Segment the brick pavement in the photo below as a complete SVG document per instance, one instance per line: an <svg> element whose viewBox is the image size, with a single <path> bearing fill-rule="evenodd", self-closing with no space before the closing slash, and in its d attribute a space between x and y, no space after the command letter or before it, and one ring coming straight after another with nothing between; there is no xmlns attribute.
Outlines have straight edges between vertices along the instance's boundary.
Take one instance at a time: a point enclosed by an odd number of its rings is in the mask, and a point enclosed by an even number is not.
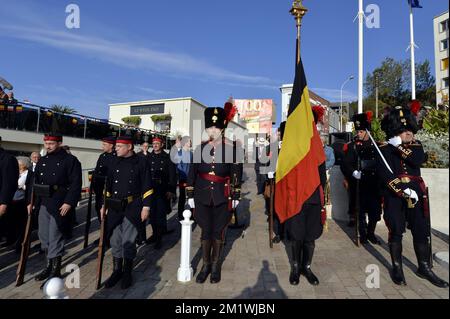
<svg viewBox="0 0 450 319"><path fill-rule="evenodd" d="M155 299L206 298L261 298L344 299L348 298L361 299L414 299L418 298L431 299L449 298L449 290L437 288L414 274L416 262L410 233L406 234L404 240L404 270L408 285L404 288L393 284L389 276L390 258L387 243L387 230L383 223L379 223L377 233L382 241L382 246L355 247L348 235L353 231L345 226L347 225L328 220L328 229L316 243L316 251L312 267L321 282L319 286L313 288L302 276L298 286L290 286L288 279L290 266L286 248L283 243L275 244L273 249L269 249L266 218L263 212L264 203L262 197L256 195L255 176L251 167L245 167L247 179L243 187L244 199L241 204L240 222L248 226L244 229L228 229L225 249L226 257L223 265L222 280L219 284L212 285L207 281L204 285L196 284L194 279L191 283L179 283L176 278L180 252L180 227L175 218L175 211L170 215L169 228L176 229L173 233L164 237L163 249L156 251L150 246L143 246L139 248L134 270L134 284L129 290L121 290L119 286L109 290L95 290L96 250L92 243L98 236L98 222L93 220L90 238L91 244L86 250L82 251L84 222L75 227L74 238L67 244L67 252L63 259L63 267L72 262L80 267L80 288L67 289L70 298L150 298ZM44 264L44 256L37 253L33 243L24 283L21 287L14 287L15 274L18 257L13 251L0 250L0 298L36 299L44 297L38 283L32 278ZM366 288L367 265L376 265L380 272L380 288ZM193 232L192 263L194 269L201 266L200 249L200 231L197 227ZM433 237L433 251L448 251L448 244L437 237ZM111 272L111 256L109 250L105 257L103 277L107 278ZM435 263L434 271L448 281L450 275L447 268ZM78 210L78 221L84 221L85 208ZM147 231L149 236L151 231L150 226Z"/></svg>

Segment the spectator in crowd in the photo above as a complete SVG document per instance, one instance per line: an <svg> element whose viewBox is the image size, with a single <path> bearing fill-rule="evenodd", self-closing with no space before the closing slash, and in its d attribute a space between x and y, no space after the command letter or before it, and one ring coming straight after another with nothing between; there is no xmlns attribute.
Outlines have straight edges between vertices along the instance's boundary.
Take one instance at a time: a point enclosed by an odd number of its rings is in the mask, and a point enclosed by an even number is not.
<svg viewBox="0 0 450 319"><path fill-rule="evenodd" d="M191 149L191 140L189 136L185 136L181 138L177 138L176 147L177 145L177 154L176 158L178 178L179 191L178 208L178 216L179 220L183 220L183 213L185 205L186 196L185 189L186 186L190 163L192 163L193 156Z"/></svg>
<svg viewBox="0 0 450 319"><path fill-rule="evenodd" d="M37 164L41 157L40 153L36 152L32 152L31 156L30 154L31 165L32 163L31 171L34 172L35 170L35 168Z"/></svg>

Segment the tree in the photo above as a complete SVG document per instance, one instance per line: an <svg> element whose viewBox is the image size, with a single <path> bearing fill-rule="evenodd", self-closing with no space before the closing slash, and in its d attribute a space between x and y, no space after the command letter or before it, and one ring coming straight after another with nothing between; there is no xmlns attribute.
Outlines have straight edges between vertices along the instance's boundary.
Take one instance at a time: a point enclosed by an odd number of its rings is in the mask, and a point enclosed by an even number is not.
<svg viewBox="0 0 450 319"><path fill-rule="evenodd" d="M383 103L390 106L401 105L407 105L411 98L411 75L410 60L401 61L397 61L391 58L386 58L382 63L380 67L376 68L372 73L367 74L365 82L366 96L368 102L375 98L377 84L380 104ZM416 63L416 98L424 105L435 105L436 101L435 80L431 73L429 60L420 63Z"/></svg>
<svg viewBox="0 0 450 319"><path fill-rule="evenodd" d="M50 106L50 110L51 110L56 113L67 114L75 114L76 112L76 110L75 109L68 106L58 105L55 104Z"/></svg>

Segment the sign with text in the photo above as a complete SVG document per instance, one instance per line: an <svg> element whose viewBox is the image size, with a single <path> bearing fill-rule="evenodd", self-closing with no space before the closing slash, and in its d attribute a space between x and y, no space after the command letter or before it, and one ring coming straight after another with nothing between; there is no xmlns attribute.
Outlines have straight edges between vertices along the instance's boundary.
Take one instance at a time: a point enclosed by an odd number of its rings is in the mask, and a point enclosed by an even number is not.
<svg viewBox="0 0 450 319"><path fill-rule="evenodd" d="M130 115L139 115L156 114L160 114L164 113L164 110L165 104L163 103L159 104L143 105L135 106L131 106L130 111Z"/></svg>
<svg viewBox="0 0 450 319"><path fill-rule="evenodd" d="M238 99L234 100L241 118L246 122L249 133L262 133L266 134L271 132L272 126L272 120L274 105L273 100L269 99Z"/></svg>

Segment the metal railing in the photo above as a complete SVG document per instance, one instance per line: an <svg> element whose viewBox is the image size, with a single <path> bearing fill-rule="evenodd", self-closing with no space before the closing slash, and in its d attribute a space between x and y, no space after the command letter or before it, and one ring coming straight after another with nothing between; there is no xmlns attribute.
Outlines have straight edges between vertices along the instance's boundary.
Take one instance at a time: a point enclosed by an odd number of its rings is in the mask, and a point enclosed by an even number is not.
<svg viewBox="0 0 450 319"><path fill-rule="evenodd" d="M119 123L112 122L105 119L99 119L83 115L77 113L71 114L65 114L56 112L49 108L23 101L0 101L0 128L14 130L41 133L57 132L65 136L86 139L100 140L107 136L113 136L128 135L134 138L136 144L141 144L146 141L150 140L152 136L158 136L164 139L166 148L169 150L173 143L173 137L165 132L154 131L130 126Z"/></svg>

